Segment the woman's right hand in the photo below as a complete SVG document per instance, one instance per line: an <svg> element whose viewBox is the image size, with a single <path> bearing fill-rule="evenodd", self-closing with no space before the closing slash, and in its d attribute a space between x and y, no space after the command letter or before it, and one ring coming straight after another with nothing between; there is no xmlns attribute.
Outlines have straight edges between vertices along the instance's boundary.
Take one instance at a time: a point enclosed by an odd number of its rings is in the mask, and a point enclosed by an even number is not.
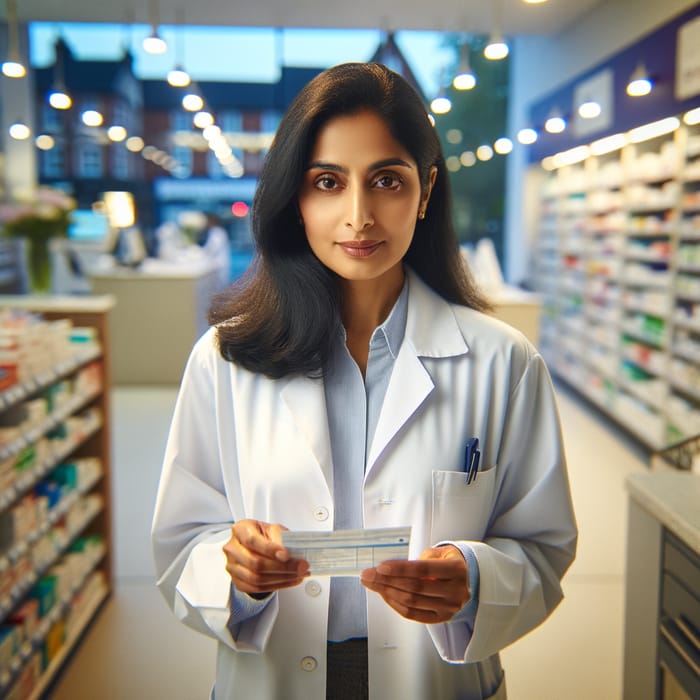
<svg viewBox="0 0 700 700"><path fill-rule="evenodd" d="M291 558L282 543L281 534L286 528L281 525L248 519L235 522L231 529L231 539L222 547L228 561L226 567L237 590L256 596L298 585L308 573L309 569L308 561Z"/></svg>

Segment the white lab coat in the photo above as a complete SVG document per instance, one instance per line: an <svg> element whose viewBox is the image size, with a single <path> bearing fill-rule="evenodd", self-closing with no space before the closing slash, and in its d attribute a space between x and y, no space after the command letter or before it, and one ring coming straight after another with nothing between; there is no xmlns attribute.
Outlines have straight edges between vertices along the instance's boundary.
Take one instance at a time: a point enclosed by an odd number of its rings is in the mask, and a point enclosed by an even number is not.
<svg viewBox="0 0 700 700"><path fill-rule="evenodd" d="M498 651L542 622L562 598L559 581L574 557L576 534L558 418L549 376L539 353L520 333L483 313L446 303L410 271L406 335L396 360L368 458L364 486L364 524L367 528L412 525L410 557L445 539L472 543L480 570L479 605L473 630L465 623L426 625L403 619L377 595L368 591L369 690L371 700L471 700L487 697L484 689L499 681ZM281 524L296 530L331 530L334 522L333 469L322 380L290 376L275 381L222 360L215 347L212 328L196 344L185 371L167 445L153 526L154 550L159 587L181 621L219 640L215 699L325 700L325 660L329 579L317 576L294 588L279 592L261 614L236 626L228 626L230 582L221 548L230 536L230 523L246 517ZM467 485L462 471L465 441L478 436L482 453L477 481ZM503 683L494 697L506 697Z"/></svg>

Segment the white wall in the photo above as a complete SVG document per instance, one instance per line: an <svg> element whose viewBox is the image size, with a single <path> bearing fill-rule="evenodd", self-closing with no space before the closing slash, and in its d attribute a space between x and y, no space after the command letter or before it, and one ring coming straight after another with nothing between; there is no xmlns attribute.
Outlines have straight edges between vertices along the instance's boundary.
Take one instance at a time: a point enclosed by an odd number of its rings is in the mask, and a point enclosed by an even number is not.
<svg viewBox="0 0 700 700"><path fill-rule="evenodd" d="M511 69L511 85L509 115L509 132L514 134L527 124L527 115L530 104L538 101L580 74L642 38L677 15L697 5L697 0L603 0L593 10L567 30L554 37L519 37L514 41ZM533 235L534 209L536 193L531 181L526 186L527 170L526 147L517 146L508 158L506 178L505 239L505 278L515 285L525 278L529 245Z"/></svg>

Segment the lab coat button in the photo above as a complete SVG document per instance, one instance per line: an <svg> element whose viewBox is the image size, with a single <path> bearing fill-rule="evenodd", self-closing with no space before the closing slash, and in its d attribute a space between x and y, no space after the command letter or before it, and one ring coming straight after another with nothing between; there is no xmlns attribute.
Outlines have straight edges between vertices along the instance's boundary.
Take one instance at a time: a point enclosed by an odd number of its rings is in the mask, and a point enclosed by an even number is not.
<svg viewBox="0 0 700 700"><path fill-rule="evenodd" d="M329 512L327 508L321 506L314 511L314 515L317 520L322 521L327 520L329 516Z"/></svg>
<svg viewBox="0 0 700 700"><path fill-rule="evenodd" d="M311 656L307 656L302 658L301 663L301 668L305 671L309 672L314 671L317 667L317 662L315 658Z"/></svg>
<svg viewBox="0 0 700 700"><path fill-rule="evenodd" d="M321 593L321 586L318 582L314 580L309 580L305 585L305 591L309 596L316 597Z"/></svg>

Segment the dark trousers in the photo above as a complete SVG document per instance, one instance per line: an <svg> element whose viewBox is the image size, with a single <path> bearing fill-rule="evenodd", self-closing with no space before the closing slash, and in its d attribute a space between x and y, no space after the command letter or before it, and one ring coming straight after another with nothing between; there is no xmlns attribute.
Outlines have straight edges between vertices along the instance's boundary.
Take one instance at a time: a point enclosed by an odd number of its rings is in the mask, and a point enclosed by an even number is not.
<svg viewBox="0 0 700 700"><path fill-rule="evenodd" d="M327 681L326 700L368 700L368 655L366 639L351 639L341 642L327 642Z"/></svg>

